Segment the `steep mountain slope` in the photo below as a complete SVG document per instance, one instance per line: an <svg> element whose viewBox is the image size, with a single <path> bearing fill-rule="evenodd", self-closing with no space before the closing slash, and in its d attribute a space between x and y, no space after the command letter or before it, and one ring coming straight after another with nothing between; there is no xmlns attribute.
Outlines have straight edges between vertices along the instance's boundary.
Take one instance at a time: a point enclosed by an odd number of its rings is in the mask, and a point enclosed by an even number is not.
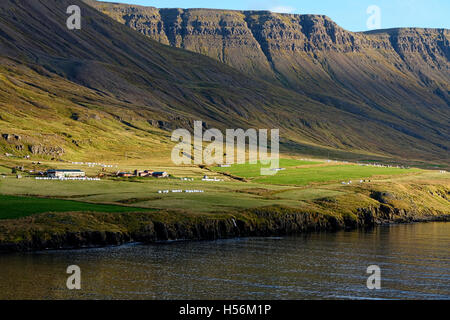
<svg viewBox="0 0 450 320"><path fill-rule="evenodd" d="M92 147L110 150L114 144L112 140L103 147L104 139L97 143L90 142L110 131L117 150L137 147L132 143L121 141L123 134L131 130L140 135L155 131L154 126L164 129L173 129L178 126L192 126L192 119L200 119L211 125L222 127L239 127L260 126L271 128L275 117L286 119L295 106L293 101L303 101L305 110L319 107L305 98L244 76L235 70L203 56L171 48L152 41L103 15L79 1L5 1L0 4L0 53L2 57L1 70L1 133L27 137L17 143L7 138L0 140L7 151L26 153L33 148L52 150L63 144L75 154L80 151L91 155ZM83 27L78 31L69 31L66 26L66 9L71 3L82 7ZM48 146L39 147L43 135L54 137L48 141ZM321 116L319 111L309 119ZM167 143L168 133L163 133ZM314 135L321 137L317 129ZM277 112L273 112L273 107L278 107ZM84 125L92 129L87 132ZM155 149L147 145L149 150Z"/></svg>
<svg viewBox="0 0 450 320"><path fill-rule="evenodd" d="M267 68L267 81L258 80L249 70L246 74L207 57L161 44L118 23L79 0L7 0L0 2L0 126L3 136L0 140L2 150L21 155L32 153L41 155L73 158L114 157L128 152L138 157L148 157L170 150L168 130L181 126L190 127L194 119L203 120L207 125L222 128L252 127L265 128L280 128L285 148L296 151L323 153L336 150L372 157L376 155L443 162L446 158L448 132L443 132L441 123L448 114L445 108L436 119L429 119L431 130L420 120L416 124L409 118L386 121L369 113L374 108L356 103L330 104L302 91L282 86L276 80L279 74L274 73L272 63ZM74 3L82 8L82 30L71 31L66 28L66 8ZM358 113L347 106L363 110Z"/></svg>
<svg viewBox="0 0 450 320"><path fill-rule="evenodd" d="M445 29L401 29L383 30L364 33L347 32L325 16L280 14L264 12L194 9L163 9L89 1L89 3L115 19L160 42L207 55L251 75L260 77L291 89L323 103L383 124L421 140L428 140L448 155L450 108L450 72L449 68L450 46L450 31Z"/></svg>

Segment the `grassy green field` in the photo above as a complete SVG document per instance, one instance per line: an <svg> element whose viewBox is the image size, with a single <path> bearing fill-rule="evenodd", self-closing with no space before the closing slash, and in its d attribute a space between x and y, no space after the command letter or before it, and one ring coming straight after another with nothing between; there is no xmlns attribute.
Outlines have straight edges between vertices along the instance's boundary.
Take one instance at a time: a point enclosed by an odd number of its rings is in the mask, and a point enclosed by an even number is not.
<svg viewBox="0 0 450 320"><path fill-rule="evenodd" d="M371 178L375 176L383 176L397 175L418 172L418 169L381 168L355 165L337 165L333 166L329 166L296 169L288 168L286 170L278 172L275 176L262 176L255 179L259 183L277 184L296 185L307 185L312 183L316 183L332 181L336 182L343 181L348 181L358 179Z"/></svg>
<svg viewBox="0 0 450 320"><path fill-rule="evenodd" d="M248 164L250 163L242 164L236 164L229 167L214 167L213 170L217 172L225 172L237 176L245 178L253 178L261 176L261 168L269 168L270 165L264 165L258 162L258 164ZM283 168L293 167L305 165L310 165L319 164L322 162L314 161L310 161L290 159L280 159L279 166Z"/></svg>
<svg viewBox="0 0 450 320"><path fill-rule="evenodd" d="M400 183L407 185L412 183L419 184L438 179L440 184L448 184L448 174L417 169L386 168L342 163L288 159L281 159L280 167L287 168L272 176L259 176L260 165L234 165L229 168L201 168L197 166L156 166L141 164L137 166L133 163L121 163L118 167L110 170L130 171L136 168L168 171L174 178L169 179L137 178L105 178L100 181L61 181L39 180L29 177L18 179L11 175L6 178L0 178L0 192L3 196L0 208L2 218L11 218L52 211L80 211L127 212L135 210L180 210L194 214L223 213L231 213L246 209L270 206L286 206L294 208L306 208L323 199L352 199L363 190ZM92 175L97 174L100 168L87 168L65 163L53 163L48 161L41 164L46 167L80 168ZM203 193L158 193L159 190L203 190ZM225 179L219 182L201 180L204 175L213 176ZM247 178L247 181L240 181L221 174L226 171L234 176ZM194 181L182 181L178 177L193 177ZM352 185L342 185L341 181L353 180ZM371 182L360 183L359 179L370 179ZM25 198L15 198L6 196L28 196Z"/></svg>
<svg viewBox="0 0 450 320"><path fill-rule="evenodd" d="M59 198L107 204L111 203L132 205L136 207L160 209L181 209L189 210L195 213L232 211L244 208L257 207L263 205L284 204L299 205L295 198L290 201L259 195L252 191L263 188L258 184L237 182L233 181L213 182L205 182L200 180L188 181L182 181L178 179L165 179L115 180L107 179L100 181L81 182L77 181L46 181L27 178L22 179L8 178L0 180L0 194L38 196ZM177 193L159 194L158 190L181 190L203 190L203 193ZM267 192L278 192L284 189L276 186L262 189Z"/></svg>
<svg viewBox="0 0 450 320"><path fill-rule="evenodd" d="M11 173L11 169L7 168L3 166L0 166L0 174L9 174Z"/></svg>
<svg viewBox="0 0 450 320"><path fill-rule="evenodd" d="M352 164L335 164L325 165L324 163L313 161L302 161L287 159L282 159L279 166L286 169L281 171L273 175L260 175L261 164L252 165L248 164L234 165L228 168L220 168L216 167L212 169L217 172L225 172L233 175L251 179L254 182L265 184L294 185L304 186L313 183L333 182L348 181L356 179L361 179L370 178L376 176L383 176L398 175L418 172L420 169L406 169L383 167L367 166L363 166Z"/></svg>
<svg viewBox="0 0 450 320"><path fill-rule="evenodd" d="M108 205L85 203L76 201L53 199L30 197L0 195L0 219L13 219L40 213L49 212L71 212L75 211L86 212L132 212L145 211L145 210L138 208L118 206L119 205Z"/></svg>

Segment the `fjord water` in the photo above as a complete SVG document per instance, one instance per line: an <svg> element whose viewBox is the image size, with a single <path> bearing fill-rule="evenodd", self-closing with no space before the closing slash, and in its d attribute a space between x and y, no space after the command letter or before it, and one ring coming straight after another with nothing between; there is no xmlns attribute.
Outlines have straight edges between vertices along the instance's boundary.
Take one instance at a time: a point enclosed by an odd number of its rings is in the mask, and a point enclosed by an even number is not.
<svg viewBox="0 0 450 320"><path fill-rule="evenodd" d="M152 245L132 245L93 249L54 251L0 255L0 299L238 299L450 299L450 222L382 226L368 231L354 231L331 233L316 233L295 237L271 238L255 238L192 242L176 242ZM66 286L66 267L76 264L81 268L81 290L68 290ZM369 290L366 285L367 277L366 270L369 265L378 265L381 269L381 290Z"/></svg>

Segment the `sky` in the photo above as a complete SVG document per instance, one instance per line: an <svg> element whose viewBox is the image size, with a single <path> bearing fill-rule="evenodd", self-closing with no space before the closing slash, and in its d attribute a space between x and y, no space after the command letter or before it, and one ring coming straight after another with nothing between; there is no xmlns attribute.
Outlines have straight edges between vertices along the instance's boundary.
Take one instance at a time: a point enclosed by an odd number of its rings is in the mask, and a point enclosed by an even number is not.
<svg viewBox="0 0 450 320"><path fill-rule="evenodd" d="M261 1L253 0L228 0L224 1L210 0L112 0L108 2L117 2L164 8L208 8L242 10L269 10L274 12L304 14L318 14L327 15L342 27L351 31L364 31L372 29L403 27L442 28L450 29L450 0L265 0ZM380 9L376 9L372 6L376 6Z"/></svg>

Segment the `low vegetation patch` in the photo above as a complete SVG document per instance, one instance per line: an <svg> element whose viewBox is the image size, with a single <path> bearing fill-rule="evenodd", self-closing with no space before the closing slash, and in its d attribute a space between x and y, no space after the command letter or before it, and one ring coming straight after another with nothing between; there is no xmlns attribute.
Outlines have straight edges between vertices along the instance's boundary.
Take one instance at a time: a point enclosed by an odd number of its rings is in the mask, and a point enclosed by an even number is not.
<svg viewBox="0 0 450 320"><path fill-rule="evenodd" d="M236 164L229 167L214 167L213 170L218 172L227 173L232 175L249 179L250 178L255 178L261 176L261 168L268 168L270 165L264 165L259 162L256 164L248 164L250 163L242 164ZM300 166L305 165L311 165L320 164L321 162L316 161L312 161L289 159L281 159L279 164L280 168L287 168Z"/></svg>
<svg viewBox="0 0 450 320"><path fill-rule="evenodd" d="M138 208L115 205L94 204L82 202L66 200L31 197L0 195L0 219L14 219L28 216L40 213L51 212L98 212L106 212L111 213L126 212L149 211L149 209Z"/></svg>
<svg viewBox="0 0 450 320"><path fill-rule="evenodd" d="M270 184L295 185L306 185L315 183L332 182L358 182L359 179L369 179L375 176L387 176L404 174L417 172L420 169L411 169L387 168L353 165L331 165L327 166L298 168L286 168L286 170L280 171L275 175L271 176L260 176L254 179L254 182Z"/></svg>

